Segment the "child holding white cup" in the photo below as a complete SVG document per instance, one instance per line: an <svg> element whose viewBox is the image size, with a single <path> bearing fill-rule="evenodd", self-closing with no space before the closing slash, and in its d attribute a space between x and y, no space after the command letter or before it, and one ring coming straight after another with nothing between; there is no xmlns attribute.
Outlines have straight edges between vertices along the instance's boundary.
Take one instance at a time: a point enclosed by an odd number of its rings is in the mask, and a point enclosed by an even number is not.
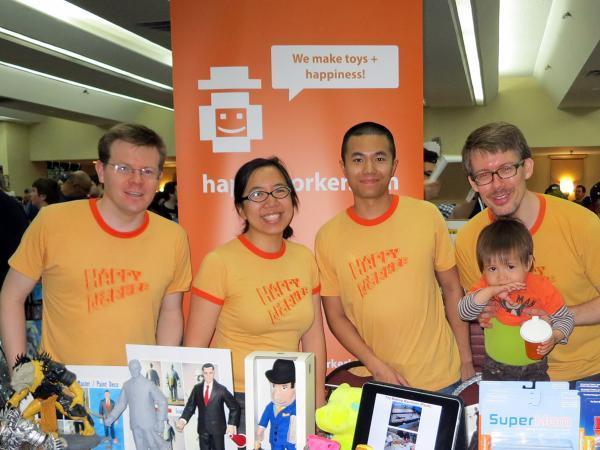
<svg viewBox="0 0 600 450"><path fill-rule="evenodd" d="M499 218L481 230L476 247L478 265L483 276L459 302L459 314L462 320L475 320L489 302L495 302L497 306L496 316L491 321L492 326L484 330L486 355L482 375L484 380L548 381L546 356L558 342L565 345L574 325L572 314L568 310L560 293L547 278L531 272L533 265L533 242L529 232L522 222L513 218ZM537 355L530 351L528 356L524 340L520 333L521 325L531 319L522 311L530 306L549 312L551 335L537 346ZM537 323L525 325L525 336L530 325L538 326L543 324Z"/></svg>

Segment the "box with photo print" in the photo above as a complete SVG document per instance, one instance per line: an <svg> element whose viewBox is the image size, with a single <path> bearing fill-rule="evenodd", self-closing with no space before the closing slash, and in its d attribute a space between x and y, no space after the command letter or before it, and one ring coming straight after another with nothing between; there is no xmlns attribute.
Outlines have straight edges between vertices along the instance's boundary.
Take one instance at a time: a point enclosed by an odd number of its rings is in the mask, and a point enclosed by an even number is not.
<svg viewBox="0 0 600 450"><path fill-rule="evenodd" d="M129 379L131 375L127 367L121 366L85 366L69 365L68 369L77 375L77 380L84 391L86 408L92 417L96 434L101 438L101 443L94 449L126 450L135 448L129 425L128 411L124 412L122 416L110 426L105 427L102 419L110 413L120 395L123 383ZM73 433L79 428L80 424L69 419L60 419L58 423L59 431Z"/></svg>
<svg viewBox="0 0 600 450"><path fill-rule="evenodd" d="M174 450L197 450L200 446L200 439L204 439L215 448L221 448L221 441L227 450L235 450L237 447L228 435L229 431L236 431L228 427L230 419L236 422L239 418L239 408L232 395L233 385L231 354L229 350L217 349L135 345L127 345L127 360L138 359L142 367L142 375L158 386L166 398L168 405L168 425L165 431L165 436Z"/></svg>

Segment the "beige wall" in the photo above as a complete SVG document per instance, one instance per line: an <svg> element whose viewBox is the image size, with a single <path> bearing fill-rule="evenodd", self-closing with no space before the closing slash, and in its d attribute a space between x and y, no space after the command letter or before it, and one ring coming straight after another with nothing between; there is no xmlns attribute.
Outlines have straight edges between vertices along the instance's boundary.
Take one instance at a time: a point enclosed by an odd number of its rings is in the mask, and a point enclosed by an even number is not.
<svg viewBox="0 0 600 450"><path fill-rule="evenodd" d="M106 130L97 126L56 118L49 118L43 122L30 127L30 156L33 161L47 161L92 160L97 158L97 142ZM136 119L137 122L153 129L162 136L167 146L169 156L175 156L175 151L173 133L173 115L171 111L147 107L142 112Z"/></svg>
<svg viewBox="0 0 600 450"><path fill-rule="evenodd" d="M105 130L98 127L62 119L56 118L48 118L43 122L34 125L30 127L30 156L33 161L58 161L81 160L92 159L97 158L97 142Z"/></svg>
<svg viewBox="0 0 600 450"><path fill-rule="evenodd" d="M505 121L513 123L522 130L529 144L534 150L535 167L533 176L529 183L530 189L542 193L552 181L550 173L550 160L548 156L535 156L536 151L542 153L546 147L592 147L600 145L600 110L576 110L564 111L556 109L546 91L531 77L500 78L499 95L488 106L463 108L424 108L424 137L428 139L439 136L442 141L443 153L453 155L459 155L463 144L469 133L480 126L493 121ZM585 159L582 183L589 189L596 182L600 181L600 153L597 148Z"/></svg>
<svg viewBox="0 0 600 450"><path fill-rule="evenodd" d="M13 123L4 122L0 124L0 162L4 167L4 174L9 176L10 185L10 189L18 195L22 195L25 188L30 187L32 182L37 178L45 176L45 165L31 162L29 154L29 130L27 126Z"/></svg>
<svg viewBox="0 0 600 450"><path fill-rule="evenodd" d="M444 153L458 155L468 134L481 125L494 121L505 121L513 123L522 130L531 147L584 146L598 146L600 142L600 110L578 110L562 111L557 109L544 89L539 86L533 77L511 77L500 79L498 96L487 106L463 108L424 108L424 135L426 140L438 136L442 139Z"/></svg>

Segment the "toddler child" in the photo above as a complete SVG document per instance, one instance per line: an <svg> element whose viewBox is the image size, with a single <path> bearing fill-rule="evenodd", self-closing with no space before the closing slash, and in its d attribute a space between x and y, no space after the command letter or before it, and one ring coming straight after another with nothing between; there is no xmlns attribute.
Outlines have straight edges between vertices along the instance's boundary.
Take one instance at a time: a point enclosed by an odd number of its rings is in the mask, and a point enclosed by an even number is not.
<svg viewBox="0 0 600 450"><path fill-rule="evenodd" d="M491 319L492 326L484 330L486 355L482 376L484 380L548 381L546 356L558 342L565 345L574 325L572 314L568 310L560 293L547 278L531 272L533 261L533 240L528 230L520 220L509 218L500 218L484 228L479 235L476 248L477 260L482 277L470 291L459 303L459 314L462 320L475 320L489 302L494 302L497 306L495 317ZM539 360L530 359L526 354L524 342L520 335L520 325L531 318L523 313L523 309L533 307L545 310L549 315L553 334L537 351L543 358Z"/></svg>

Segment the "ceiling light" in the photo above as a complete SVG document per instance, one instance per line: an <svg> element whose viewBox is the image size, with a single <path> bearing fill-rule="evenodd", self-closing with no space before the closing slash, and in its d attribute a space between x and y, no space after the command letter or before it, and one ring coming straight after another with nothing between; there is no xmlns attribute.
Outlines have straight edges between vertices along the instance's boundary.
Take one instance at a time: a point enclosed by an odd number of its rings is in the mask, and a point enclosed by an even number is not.
<svg viewBox="0 0 600 450"><path fill-rule="evenodd" d="M155 61L171 67L172 63L172 55L171 51L96 15L64 0L14 0L20 3L47 15L71 25L120 46L140 54Z"/></svg>
<svg viewBox="0 0 600 450"><path fill-rule="evenodd" d="M484 96L482 82L481 73L473 15L471 4L471 0L456 0L456 4L463 42L466 55L474 98L477 105L482 105L484 102Z"/></svg>
<svg viewBox="0 0 600 450"><path fill-rule="evenodd" d="M49 51L52 53L64 56L68 59L79 61L89 66L102 69L106 72L114 73L141 83L162 89L172 91L172 87L155 81L126 71L62 48L29 37L4 28L0 27L0 35L4 35L6 39L31 48L37 49L41 48Z"/></svg>
<svg viewBox="0 0 600 450"><path fill-rule="evenodd" d="M0 61L0 65L8 67L28 73L64 83L82 88L88 90L103 93L121 98L138 102L157 107L171 111L174 109L161 105L143 100L118 93L105 90L66 79L20 66L2 61Z"/></svg>
<svg viewBox="0 0 600 450"><path fill-rule="evenodd" d="M561 192L562 192L569 195L573 193L574 191L574 182L572 178L568 177L564 177L559 180L560 188Z"/></svg>
<svg viewBox="0 0 600 450"><path fill-rule="evenodd" d="M1 116L0 114L0 122L25 122L22 120L17 118L6 116Z"/></svg>

